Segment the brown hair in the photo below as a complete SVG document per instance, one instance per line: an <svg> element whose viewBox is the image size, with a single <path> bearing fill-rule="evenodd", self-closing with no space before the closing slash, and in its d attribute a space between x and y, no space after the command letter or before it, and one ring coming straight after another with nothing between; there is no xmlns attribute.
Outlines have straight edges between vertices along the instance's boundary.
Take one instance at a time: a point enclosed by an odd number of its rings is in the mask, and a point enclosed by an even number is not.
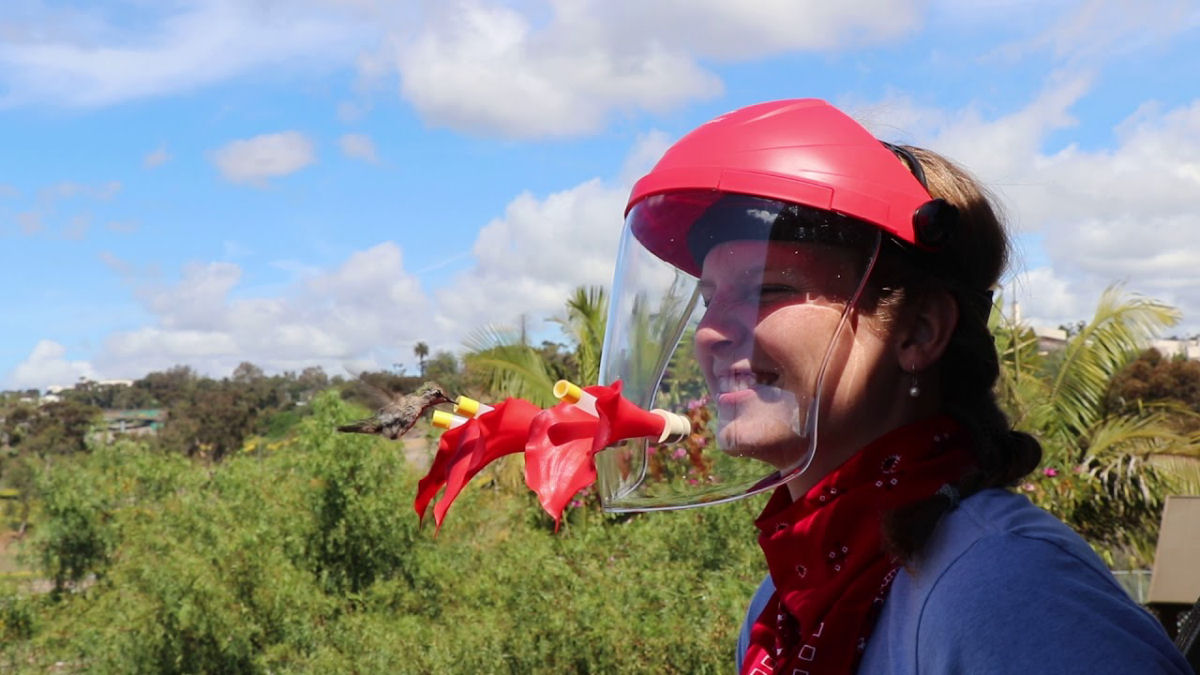
<svg viewBox="0 0 1200 675"><path fill-rule="evenodd" d="M1004 226L987 192L970 174L942 156L924 149L904 146L921 164L930 194L955 206L959 214L946 244L934 253L894 247L881 254L878 284L883 305L903 304L931 290L950 291L959 308L957 324L939 366L943 411L955 417L972 435L976 467L953 486L961 499L987 488L1011 486L1034 469L1041 460L1041 447L1031 435L1013 430L995 398L994 385L999 375L999 359L987 323L991 305L991 292L1008 262L1009 242ZM943 493L885 515L884 534L890 552L909 565L919 553L942 515L955 507L951 497Z"/></svg>

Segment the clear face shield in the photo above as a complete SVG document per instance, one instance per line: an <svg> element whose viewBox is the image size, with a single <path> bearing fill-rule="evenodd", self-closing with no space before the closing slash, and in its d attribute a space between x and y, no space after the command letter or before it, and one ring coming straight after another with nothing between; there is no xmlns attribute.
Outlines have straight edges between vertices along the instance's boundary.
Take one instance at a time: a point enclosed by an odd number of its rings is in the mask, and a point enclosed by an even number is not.
<svg viewBox="0 0 1200 675"><path fill-rule="evenodd" d="M854 341L855 314L883 239L878 228L834 213L763 198L698 189L651 196L636 204L626 219L612 292L600 374L602 384L622 380L624 396L645 409L662 408L691 418L693 434L677 443L657 443L650 439L624 441L596 455L599 494L606 510L619 512L684 508L728 501L773 488L804 473L831 433L823 427Z"/></svg>

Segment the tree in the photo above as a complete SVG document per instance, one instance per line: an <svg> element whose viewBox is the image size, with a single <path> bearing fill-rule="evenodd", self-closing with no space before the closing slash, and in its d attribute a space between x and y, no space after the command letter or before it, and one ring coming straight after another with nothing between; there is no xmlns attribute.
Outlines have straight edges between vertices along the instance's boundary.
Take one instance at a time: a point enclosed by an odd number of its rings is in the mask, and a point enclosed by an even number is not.
<svg viewBox="0 0 1200 675"><path fill-rule="evenodd" d="M42 457L87 451L88 436L99 420L101 411L98 407L67 399L37 407L22 405L10 411L4 422L4 431L9 443L22 454Z"/></svg>
<svg viewBox="0 0 1200 675"><path fill-rule="evenodd" d="M554 320L573 343L577 369L577 381L581 384L598 383L601 352L604 340L608 303L605 289L598 286L576 288L568 299L565 316Z"/></svg>
<svg viewBox="0 0 1200 675"><path fill-rule="evenodd" d="M415 344L413 351L415 356L419 359L419 368L421 377L425 377L425 360L431 351L428 346L424 341L420 341Z"/></svg>
<svg viewBox="0 0 1200 675"><path fill-rule="evenodd" d="M186 454L218 461L241 447L244 440L253 430L259 410L255 405L249 393L242 387L226 381L218 382L203 379L193 398L174 407L168 422L161 436L161 440L165 447L181 450Z"/></svg>
<svg viewBox="0 0 1200 675"><path fill-rule="evenodd" d="M259 367L249 362L243 361L232 371L232 378L234 382L244 385L251 384L263 379L265 375L264 371Z"/></svg>
<svg viewBox="0 0 1200 675"><path fill-rule="evenodd" d="M439 351L427 362L424 377L443 385L449 391L457 391L461 389L458 360L450 351Z"/></svg>
<svg viewBox="0 0 1200 675"><path fill-rule="evenodd" d="M189 397L199 378L193 370L186 366L179 365L162 372L151 372L141 379L135 382L134 387L146 391L158 405L170 407L176 403Z"/></svg>
<svg viewBox="0 0 1200 675"><path fill-rule="evenodd" d="M1200 363L1183 358L1165 358L1155 349L1149 349L1141 354L1115 377L1109 396L1108 404L1113 408L1129 410L1151 403L1174 401L1185 405L1193 411L1200 411Z"/></svg>
<svg viewBox="0 0 1200 675"><path fill-rule="evenodd" d="M1145 564L1152 555L1162 501L1171 486L1171 475L1155 462L1161 457L1198 456L1196 439L1180 431L1172 416L1181 411L1152 406L1123 411L1109 406L1108 393L1116 376L1134 359L1149 339L1179 319L1178 310L1143 296L1126 294L1119 285L1105 290L1092 319L1069 338L1062 353L1052 361L1038 360L1026 326L994 323L1002 364L999 392L1017 428L1032 433L1043 444L1043 470L1024 486L1037 501L1060 516L1098 547L1110 563L1124 555L1136 564Z"/></svg>
<svg viewBox="0 0 1200 675"><path fill-rule="evenodd" d="M467 341L468 351L465 360L469 368L483 379L492 394L525 398L538 405L546 406L555 403L551 390L558 379L569 379L578 384L589 385L598 382L600 353L603 344L607 305L606 292L600 287L579 287L568 298L565 315L555 319L571 342L569 355L564 355L557 343L546 341L539 349L528 345L522 334L489 326L472 334Z"/></svg>

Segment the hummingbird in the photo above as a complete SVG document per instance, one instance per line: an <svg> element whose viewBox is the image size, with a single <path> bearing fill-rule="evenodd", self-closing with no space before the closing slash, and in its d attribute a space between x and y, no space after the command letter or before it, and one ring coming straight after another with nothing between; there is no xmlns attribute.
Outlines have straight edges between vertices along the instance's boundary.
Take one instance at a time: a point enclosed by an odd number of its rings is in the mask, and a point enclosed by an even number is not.
<svg viewBox="0 0 1200 675"><path fill-rule="evenodd" d="M397 440L412 427L426 409L437 404L452 402L441 386L433 382L426 382L412 394L395 396L372 417L337 427L338 431L356 433L377 434L392 440Z"/></svg>

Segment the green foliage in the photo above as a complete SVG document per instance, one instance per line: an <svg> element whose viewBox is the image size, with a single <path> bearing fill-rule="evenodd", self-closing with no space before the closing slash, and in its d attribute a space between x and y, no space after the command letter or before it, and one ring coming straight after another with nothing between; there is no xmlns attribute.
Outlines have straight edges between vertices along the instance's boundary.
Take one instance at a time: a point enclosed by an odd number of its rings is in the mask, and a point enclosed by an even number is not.
<svg viewBox="0 0 1200 675"><path fill-rule="evenodd" d="M424 379L432 380L444 386L448 392L458 392L464 390L464 384L461 379L458 359L449 351L439 351L425 363Z"/></svg>
<svg viewBox="0 0 1200 675"><path fill-rule="evenodd" d="M1040 473L1022 486L1040 505L1055 513L1087 538L1111 564L1120 559L1126 564L1147 565L1152 556L1163 499L1172 489L1172 478L1154 458L1174 456L1196 456L1200 447L1179 420L1196 414L1175 406L1110 406L1113 385L1149 339L1178 320L1179 311L1150 299L1126 293L1117 285L1104 292L1091 321L1077 325L1061 353L1051 360L1038 356L1035 339L1027 327L1003 321L999 310L993 314L992 323L1003 368L998 392L1017 428L1032 433L1042 444L1044 455Z"/></svg>
<svg viewBox="0 0 1200 675"><path fill-rule="evenodd" d="M331 393L322 395L314 401L314 415L306 421L300 435L300 449L312 458L315 490L310 493L308 507L315 517L306 540L306 558L324 587L333 593L360 592L379 579L389 577L403 569L415 534L410 497L392 488L392 478L404 470L403 461L393 444L372 437L366 440L333 431L351 415L341 400Z"/></svg>
<svg viewBox="0 0 1200 675"><path fill-rule="evenodd" d="M1108 404L1110 408L1127 412L1131 412L1149 403L1169 401L1183 405L1193 411L1200 411L1200 363L1183 358L1166 358L1154 348L1143 352L1115 377L1108 393Z"/></svg>
<svg viewBox="0 0 1200 675"><path fill-rule="evenodd" d="M36 407L25 404L17 404L3 416L3 427L0 433L7 440L7 444L19 450L21 454L43 457L86 451L88 436L100 417L101 410L96 406L71 400L63 400Z"/></svg>
<svg viewBox="0 0 1200 675"><path fill-rule="evenodd" d="M575 361L577 365L577 372L573 374L575 382L584 386L599 382L599 367L604 339L608 308L607 295L603 286L577 287L568 299L565 316L555 320L575 346Z"/></svg>
<svg viewBox="0 0 1200 675"><path fill-rule="evenodd" d="M425 342L418 341L414 346L413 352L419 361L420 375L423 379L426 375L426 365L425 361L431 351Z"/></svg>
<svg viewBox="0 0 1200 675"><path fill-rule="evenodd" d="M568 299L565 315L555 319L572 344L571 351L565 353L557 343L545 342L538 349L526 343L523 335L495 327L486 327L475 332L465 341L469 351L465 358L466 364L491 395L523 397L540 406L546 407L557 403L550 392L558 379L567 379L582 386L598 383L600 357L607 314L607 299L605 290L600 287L578 287Z"/></svg>
<svg viewBox="0 0 1200 675"><path fill-rule="evenodd" d="M37 531L37 545L40 551L44 568L53 580L55 591L60 592L70 584L76 584L89 575L102 576L115 546L116 536L112 521L113 500L109 485L94 482L93 477L81 473L48 470L38 477L37 488L45 523Z"/></svg>
<svg viewBox="0 0 1200 675"><path fill-rule="evenodd" d="M517 335L492 327L487 327L474 332L466 341L469 351L465 359L468 367L482 378L488 391L498 396L512 396L526 399L539 406L546 407L556 402L551 393L554 383L559 379L577 377L578 373L568 374L555 367L553 356L557 356L556 350L552 351L545 345L539 350L521 342Z"/></svg>
<svg viewBox="0 0 1200 675"><path fill-rule="evenodd" d="M40 516L31 527L51 578L60 569L65 581L62 593L0 592L0 670L7 672L412 672L584 672L727 673L745 602L764 572L751 522L760 504L744 503L673 514L612 518L587 505L571 510L559 534L524 486L509 489L504 481L479 481L466 489L438 536L419 528L411 506L417 475L404 462L399 443L333 433L333 425L360 415L333 393L317 397L290 441L262 456L236 452L218 465L126 441L68 457L56 457L39 471ZM68 528L87 535L67 538Z"/></svg>

